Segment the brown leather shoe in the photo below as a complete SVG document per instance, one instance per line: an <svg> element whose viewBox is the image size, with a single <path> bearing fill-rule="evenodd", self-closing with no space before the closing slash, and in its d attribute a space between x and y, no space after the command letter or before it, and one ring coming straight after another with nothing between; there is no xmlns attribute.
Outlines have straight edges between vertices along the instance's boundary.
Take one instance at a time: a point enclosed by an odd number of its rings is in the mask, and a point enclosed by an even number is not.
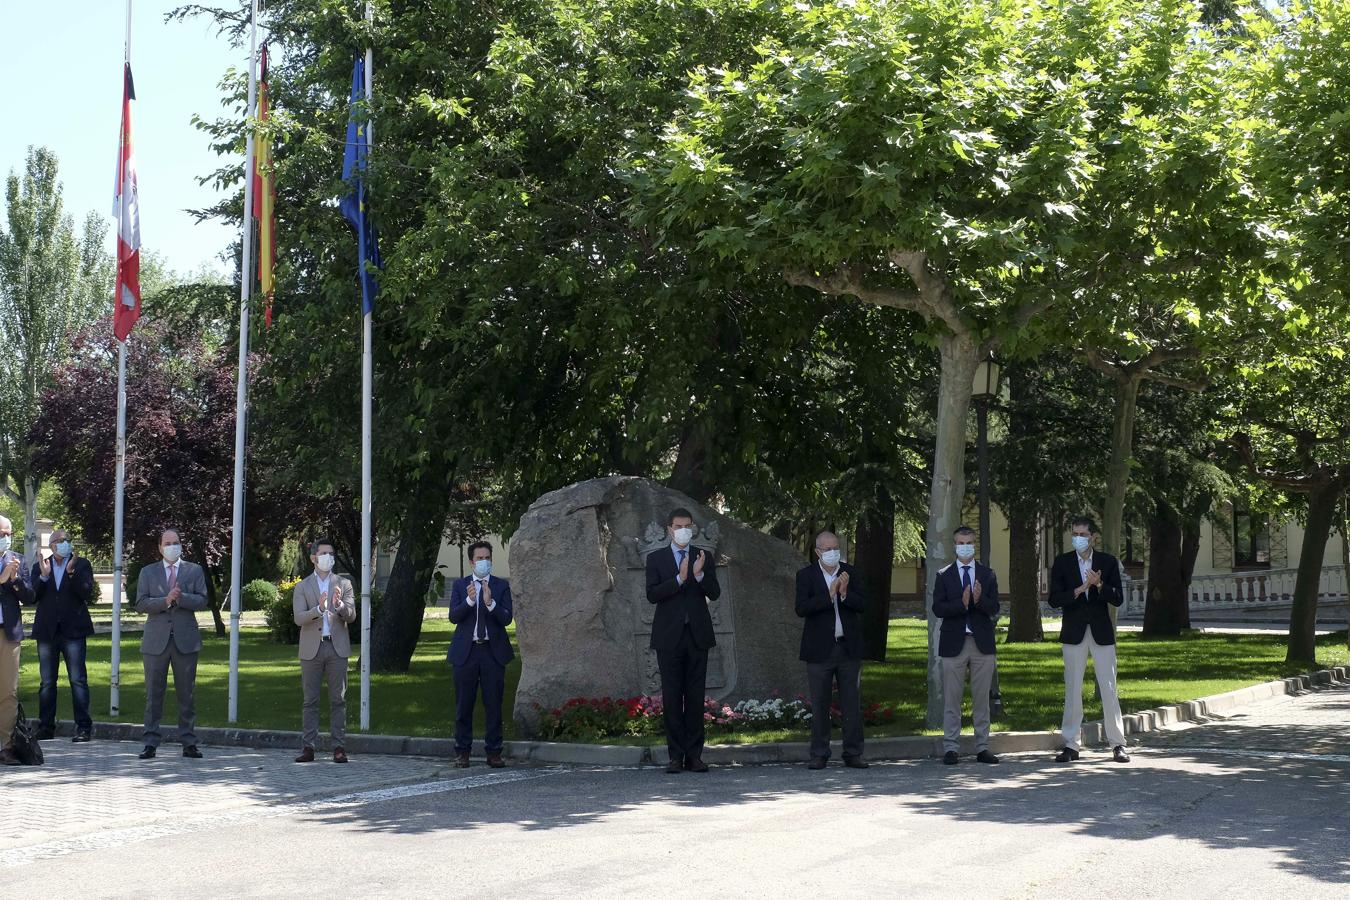
<svg viewBox="0 0 1350 900"><path fill-rule="evenodd" d="M671 759L665 768L665 774L678 774L683 773L684 769L682 760L675 759Z"/></svg>
<svg viewBox="0 0 1350 900"><path fill-rule="evenodd" d="M812 757L808 765L808 769L815 770L822 770L826 768L827 762L827 757Z"/></svg>
<svg viewBox="0 0 1350 900"><path fill-rule="evenodd" d="M333 755L333 761L336 763L348 763L348 758L343 747L335 747Z"/></svg>
<svg viewBox="0 0 1350 900"><path fill-rule="evenodd" d="M306 763L313 762L315 759L314 749L311 747L305 746L299 756L295 757L294 762L299 763Z"/></svg>
<svg viewBox="0 0 1350 900"><path fill-rule="evenodd" d="M506 765L500 753L487 756L487 763L489 767L496 768L502 768Z"/></svg>
<svg viewBox="0 0 1350 900"><path fill-rule="evenodd" d="M470 755L467 753L461 753L456 756L456 762L455 764L457 768L468 768L470 765Z"/></svg>
<svg viewBox="0 0 1350 900"><path fill-rule="evenodd" d="M702 761L700 757L690 757L685 760L685 770L699 773L705 773L709 771L708 765Z"/></svg>

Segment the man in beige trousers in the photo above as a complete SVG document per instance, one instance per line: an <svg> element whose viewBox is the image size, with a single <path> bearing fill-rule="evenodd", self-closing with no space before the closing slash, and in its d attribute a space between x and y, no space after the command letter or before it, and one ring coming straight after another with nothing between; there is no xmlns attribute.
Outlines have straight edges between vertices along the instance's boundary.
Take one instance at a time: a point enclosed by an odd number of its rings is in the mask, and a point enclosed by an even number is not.
<svg viewBox="0 0 1350 900"><path fill-rule="evenodd" d="M295 586L293 594L294 620L300 628L299 651L303 689L302 724L302 753L294 759L298 763L314 762L319 720L318 706L322 682L327 683L330 706L330 735L332 739L334 763L346 763L348 759L345 750L345 695L350 647L347 624L355 619L354 591L349 580L333 573L335 558L333 545L328 539L317 539L309 547L314 572Z"/></svg>

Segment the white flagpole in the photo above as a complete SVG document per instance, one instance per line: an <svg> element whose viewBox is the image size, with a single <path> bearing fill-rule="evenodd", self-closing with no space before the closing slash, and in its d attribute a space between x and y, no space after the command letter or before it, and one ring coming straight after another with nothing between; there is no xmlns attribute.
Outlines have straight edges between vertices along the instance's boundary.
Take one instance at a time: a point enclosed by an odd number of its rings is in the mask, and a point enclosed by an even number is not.
<svg viewBox="0 0 1350 900"><path fill-rule="evenodd" d="M362 643L360 661L360 727L362 731L370 731L371 590L372 572L372 492L371 451L373 375L372 334L373 309L369 312L363 311L362 396L361 491L361 627ZM365 62L365 94L369 111L373 92L373 49L367 46ZM368 117L366 127L368 148L373 146L373 122ZM371 2L367 0L365 10L367 23L373 22L373 10Z"/></svg>
<svg viewBox="0 0 1350 900"><path fill-rule="evenodd" d="M245 445L247 419L247 371L249 328L249 307L252 277L252 211L254 155L254 130L250 120L256 112L256 76L258 0L252 0L250 23L250 47L248 93L246 113L246 152L242 251L238 373L236 404L235 455L231 560L230 631L228 692L228 723L236 723L238 719L238 677L244 511Z"/></svg>
<svg viewBox="0 0 1350 900"><path fill-rule="evenodd" d="M120 667L121 619L124 563L123 554L123 533L126 431L126 367L127 341L122 339L119 343L116 434L115 497L113 567L113 598L110 672L110 718L118 718L120 714ZM129 66L132 16L132 0L126 0L126 35L124 49L123 106L126 102L125 66ZM124 122L119 135L119 181L124 183L123 161L125 154L126 131ZM115 287L114 304L121 303L120 291ZM119 187L120 203L128 202Z"/></svg>

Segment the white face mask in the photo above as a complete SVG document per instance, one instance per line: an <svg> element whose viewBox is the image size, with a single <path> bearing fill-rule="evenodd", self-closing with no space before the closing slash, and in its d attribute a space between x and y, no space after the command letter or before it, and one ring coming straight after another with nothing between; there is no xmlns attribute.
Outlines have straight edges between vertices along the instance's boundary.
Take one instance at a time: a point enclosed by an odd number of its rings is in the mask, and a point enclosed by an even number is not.
<svg viewBox="0 0 1350 900"><path fill-rule="evenodd" d="M693 535L692 527L682 527L674 530L673 535L673 540L676 545L682 547L687 546L692 539Z"/></svg>
<svg viewBox="0 0 1350 900"><path fill-rule="evenodd" d="M839 564L841 556L840 552L838 548L832 548L821 553L820 559L826 566L833 567Z"/></svg>
<svg viewBox="0 0 1350 900"><path fill-rule="evenodd" d="M1091 541L1089 536L1077 535L1072 535L1072 545L1075 551L1081 553L1089 548Z"/></svg>
<svg viewBox="0 0 1350 900"><path fill-rule="evenodd" d="M181 544L170 544L162 547L162 556L168 563L172 564L177 562L181 558L182 552Z"/></svg>
<svg viewBox="0 0 1350 900"><path fill-rule="evenodd" d="M963 561L968 561L974 558L975 554L975 548L974 544L956 544L955 551L958 558Z"/></svg>
<svg viewBox="0 0 1350 900"><path fill-rule="evenodd" d="M327 553L317 555L316 562L316 567L318 571L325 573L331 571L334 565L334 555Z"/></svg>

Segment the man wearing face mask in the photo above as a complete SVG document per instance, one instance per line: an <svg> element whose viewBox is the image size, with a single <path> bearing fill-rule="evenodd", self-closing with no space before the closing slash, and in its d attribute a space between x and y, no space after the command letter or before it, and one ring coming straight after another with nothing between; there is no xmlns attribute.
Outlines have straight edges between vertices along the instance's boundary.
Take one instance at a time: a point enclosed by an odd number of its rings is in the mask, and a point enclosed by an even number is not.
<svg viewBox="0 0 1350 900"><path fill-rule="evenodd" d="M457 625L446 657L453 666L456 701L455 737L456 765L461 768L469 767L473 736L472 730L474 707L481 687L485 716L484 747L488 765L494 768L503 768L502 708L505 689L505 670L514 655L506 629L512 620L512 600L509 582L492 574L492 546L481 541L469 545L467 554L474 570L470 575L455 581L452 586L449 619Z"/></svg>
<svg viewBox="0 0 1350 900"><path fill-rule="evenodd" d="M88 607L93 600L95 588L91 564L74 553L71 543L65 529L55 529L50 536L51 557L40 557L30 572L36 608L33 633L38 645L40 678L39 699L40 721L37 737L41 740L54 738L57 706L57 688L60 662L63 657L71 690L76 731L74 743L90 741L92 725L86 667L86 638L95 632Z"/></svg>
<svg viewBox="0 0 1350 900"><path fill-rule="evenodd" d="M182 544L178 530L167 529L161 532L159 544L161 561L148 564L141 569L137 579L136 609L147 616L141 643L146 691L146 706L143 751L138 755L141 760L154 759L162 739L160 728L169 670L173 670L174 688L178 706L178 734L184 757L198 759L202 757L195 732L195 674L202 643L195 613L208 608L204 571L201 566L182 559Z"/></svg>
<svg viewBox="0 0 1350 900"><path fill-rule="evenodd" d="M1000 760L988 749L990 726L990 688L995 669L995 639L994 618L999 610L997 579L993 570L975 560L975 531L962 525L954 533L956 561L938 571L933 593L933 611L942 621L939 637L939 655L942 661L944 706L944 764L952 765L959 762L962 704L967 670L970 674L973 725L978 762L996 765Z"/></svg>
<svg viewBox="0 0 1350 900"><path fill-rule="evenodd" d="M19 761L12 751L11 740L13 729L17 721L20 659L20 646L24 633L20 606L33 603L33 594L23 562L22 556L12 550L12 522L7 518L0 515L0 765L19 765Z"/></svg>
<svg viewBox="0 0 1350 900"><path fill-rule="evenodd" d="M796 575L795 612L804 619L799 659L807 663L808 685L813 711L809 769L824 769L830 756L831 719L829 713L834 686L837 681L842 720L843 762L850 768L868 768L863 756L864 735L860 693L860 679L864 647L861 616L866 603L855 568L842 561L838 536L825 530L815 537L815 547L818 563L804 567Z"/></svg>
<svg viewBox="0 0 1350 900"><path fill-rule="evenodd" d="M323 684L327 684L330 707L330 731L334 763L346 763L348 759L345 749L345 699L350 651L350 640L347 625L356 618L353 588L349 580L334 573L335 556L332 542L321 537L310 545L310 558L315 571L297 584L293 593L293 619L300 628L299 651L303 694L302 717L302 751L294 760L298 763L314 762L318 736L320 691Z"/></svg>
<svg viewBox="0 0 1350 900"><path fill-rule="evenodd" d="M656 549L646 557L647 601L656 605L649 647L656 651L661 680L664 718L669 756L666 774L709 771L701 756L705 741L704 714L708 652L716 643L708 603L721 596L712 553L691 546L694 521L690 511L677 507L668 516L669 549Z"/></svg>
<svg viewBox="0 0 1350 900"><path fill-rule="evenodd" d="M1062 728L1064 746L1055 759L1061 763L1078 760L1081 748L1079 737L1083 715L1082 685L1088 654L1092 656L1103 707L1103 722L1115 762L1127 763L1122 716L1117 695L1115 633L1107 605L1119 606L1124 602L1119 565L1115 557L1092 548L1092 538L1096 530L1091 518L1079 517L1071 521L1073 552L1057 556L1051 568L1049 606L1063 611L1060 639L1064 657L1065 701Z"/></svg>

